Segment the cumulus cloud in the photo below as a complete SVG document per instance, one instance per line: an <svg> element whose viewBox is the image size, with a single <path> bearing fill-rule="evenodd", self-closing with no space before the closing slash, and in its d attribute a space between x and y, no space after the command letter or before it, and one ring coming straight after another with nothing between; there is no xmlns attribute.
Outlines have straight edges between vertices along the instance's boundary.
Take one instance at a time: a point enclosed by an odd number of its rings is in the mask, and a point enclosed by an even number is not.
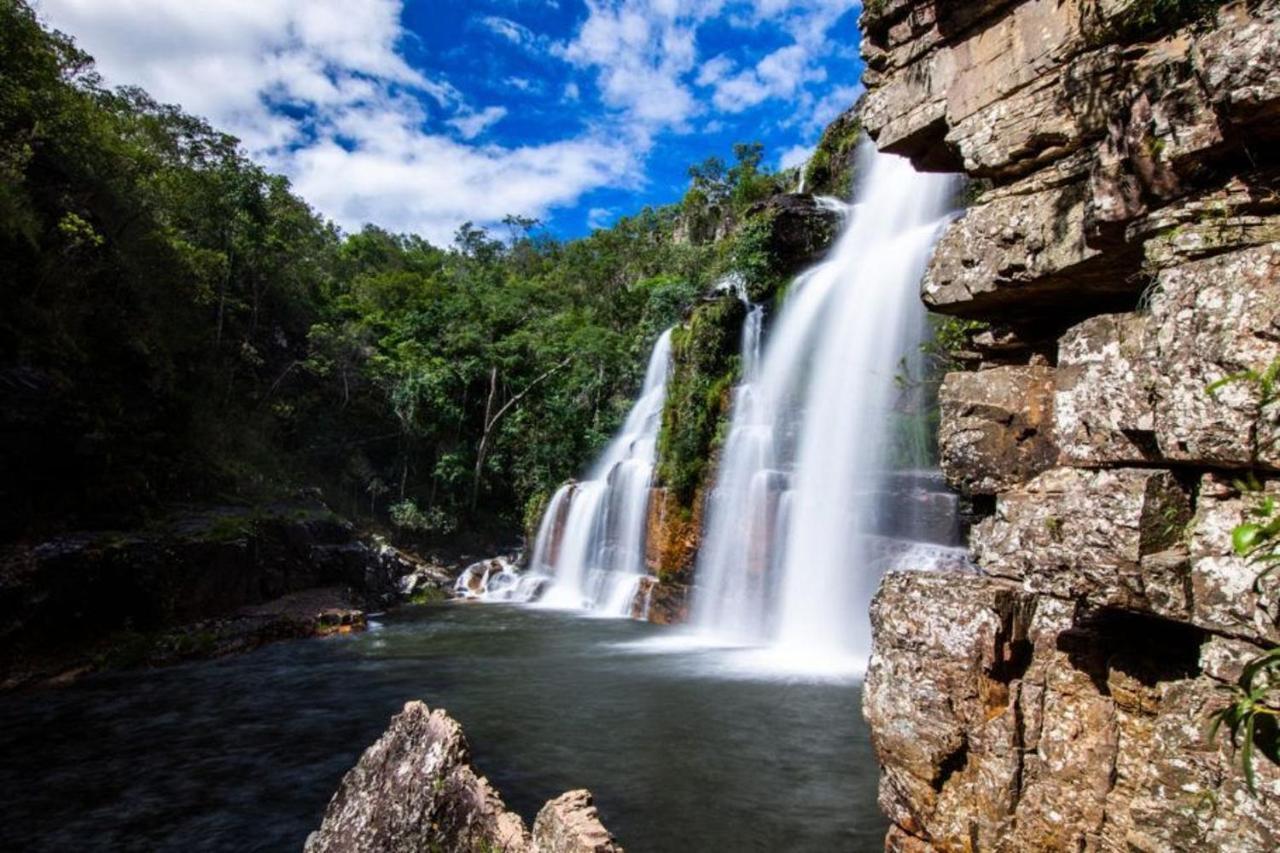
<svg viewBox="0 0 1280 853"><path fill-rule="evenodd" d="M540 216L594 188L635 184L646 142L633 136L588 131L585 135L543 144L508 147L469 144L506 115L504 107L473 108L453 86L411 67L402 57L401 0L219 0L216 8L183 0L42 0L39 10L51 24L76 36L97 59L101 71L111 83L141 85L162 101L176 103L239 135L254 156L290 176L301 195L344 227L354 230L369 221L446 242L461 221L496 222L509 212Z"/></svg>
<svg viewBox="0 0 1280 853"><path fill-rule="evenodd" d="M713 106L721 112L738 113L773 99L796 98L807 85L824 81L826 74L818 61L832 52L833 46L825 42L829 30L842 16L861 5L855 0L755 0L744 10L719 0L587 0L588 16L574 39L553 49L557 55L579 67L595 71L604 101L646 127L688 129L688 120L704 111L694 87L710 88ZM793 40L748 67L739 68L731 57L722 54L700 62L696 45L699 27L731 10L730 19L745 27L767 23L780 29ZM812 97L806 94L799 99L807 105Z"/></svg>
<svg viewBox="0 0 1280 853"><path fill-rule="evenodd" d="M798 145L787 149L782 152L779 159L779 168L784 170L802 166L811 158L814 150L813 146Z"/></svg>
<svg viewBox="0 0 1280 853"><path fill-rule="evenodd" d="M492 224L510 212L539 217L596 189L641 186L645 159L658 135L722 128L719 116L744 111L776 98L797 106L795 124L808 130L800 111L811 106L823 117L852 103L853 87L838 87L820 102L811 90L823 81L822 60L840 48L825 38L832 24L857 3L843 0L587 0L587 13L570 37L558 43L503 14L479 14L471 24L547 62L561 62L575 76L560 83L508 76L511 89L529 93L562 86L562 103L576 112L560 136L526 144L495 144L493 132L508 114L505 106L474 104L447 79L408 63L404 49L417 38L402 27L403 0L122 0L38 0L38 10L52 25L71 33L97 58L104 78L115 84L135 84L238 135L252 155L291 178L303 196L348 230L370 221L444 242L462 221ZM767 24L787 42L751 65L740 54L700 57L699 32L710 21L728 22L730 12L747 25ZM526 13L535 0L490 0L489 10ZM601 223L612 212L596 208L587 219Z"/></svg>

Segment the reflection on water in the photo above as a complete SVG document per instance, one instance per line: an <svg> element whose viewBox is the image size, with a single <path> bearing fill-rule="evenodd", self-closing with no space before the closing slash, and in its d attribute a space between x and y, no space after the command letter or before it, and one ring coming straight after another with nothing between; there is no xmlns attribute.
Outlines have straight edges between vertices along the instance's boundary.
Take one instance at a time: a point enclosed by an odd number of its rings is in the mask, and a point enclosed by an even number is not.
<svg viewBox="0 0 1280 853"><path fill-rule="evenodd" d="M276 645L245 656L156 671L99 676L67 689L0 697L0 849L299 850L343 774L407 699L419 698L458 717L473 744L476 766L495 783L510 806L529 819L545 800L575 786L592 788L605 821L629 851L879 850L885 826L874 805L877 769L859 709L860 689L850 681L770 680L734 664L735 651L663 641L662 629L626 621L608 621L513 607L445 606L403 610L365 635Z"/></svg>

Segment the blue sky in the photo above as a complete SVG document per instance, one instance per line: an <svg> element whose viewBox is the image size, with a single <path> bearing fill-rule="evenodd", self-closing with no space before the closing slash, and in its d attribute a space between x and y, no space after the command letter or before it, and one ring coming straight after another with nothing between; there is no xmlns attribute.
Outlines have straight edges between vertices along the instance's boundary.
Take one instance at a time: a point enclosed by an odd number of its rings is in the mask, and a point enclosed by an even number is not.
<svg viewBox="0 0 1280 853"><path fill-rule="evenodd" d="M559 236L574 237L647 205L675 201L685 190L687 166L715 153L728 159L734 141L761 140L773 167L798 163L833 117L853 103L860 91L856 0L259 0L36 0L45 21L75 37L113 84L136 84L240 136L252 156L292 179L299 193L349 231L368 221L444 243L462 221L495 224L506 212L541 218Z"/></svg>

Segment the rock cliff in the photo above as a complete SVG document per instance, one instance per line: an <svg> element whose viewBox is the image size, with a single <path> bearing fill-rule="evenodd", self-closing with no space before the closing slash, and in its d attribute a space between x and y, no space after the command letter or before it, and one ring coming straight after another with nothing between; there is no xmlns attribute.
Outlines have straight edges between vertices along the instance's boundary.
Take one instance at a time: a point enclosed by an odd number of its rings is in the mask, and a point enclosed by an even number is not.
<svg viewBox="0 0 1280 853"><path fill-rule="evenodd" d="M1260 569L1232 552L1231 532L1258 502L1234 483L1247 472L1265 493L1278 489L1277 415L1265 389L1244 380L1208 392L1217 380L1276 364L1280 350L1280 1L1222 3L1199 0L879 0L863 12L868 92L861 121L878 146L929 170L962 171L975 180L972 206L945 231L922 285L924 301L935 311L988 322L991 329L973 340L980 371L947 376L941 394L940 458L951 485L993 503L970 537L980 575L890 574L872 607L875 644L863 704L883 770L879 800L891 822L890 850L1273 850L1280 846L1280 766L1258 758L1256 794L1247 791L1230 738L1209 736L1209 718L1247 661L1279 643L1280 582L1253 583Z"/></svg>

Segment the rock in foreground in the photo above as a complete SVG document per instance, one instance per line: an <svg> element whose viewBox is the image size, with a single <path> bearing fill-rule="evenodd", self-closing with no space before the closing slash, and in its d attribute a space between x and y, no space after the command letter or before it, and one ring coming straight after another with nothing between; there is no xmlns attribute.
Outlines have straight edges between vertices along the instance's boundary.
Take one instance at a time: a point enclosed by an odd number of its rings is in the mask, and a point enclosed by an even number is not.
<svg viewBox="0 0 1280 853"><path fill-rule="evenodd" d="M537 816L532 836L519 816L508 810L496 790L470 766L470 749L459 724L441 710L431 711L423 702L408 702L380 739L370 747L344 779L327 808L322 826L307 839L306 853L348 853L396 851L501 851L505 853L623 853L621 849L601 823L588 791L571 791L548 803Z"/></svg>

